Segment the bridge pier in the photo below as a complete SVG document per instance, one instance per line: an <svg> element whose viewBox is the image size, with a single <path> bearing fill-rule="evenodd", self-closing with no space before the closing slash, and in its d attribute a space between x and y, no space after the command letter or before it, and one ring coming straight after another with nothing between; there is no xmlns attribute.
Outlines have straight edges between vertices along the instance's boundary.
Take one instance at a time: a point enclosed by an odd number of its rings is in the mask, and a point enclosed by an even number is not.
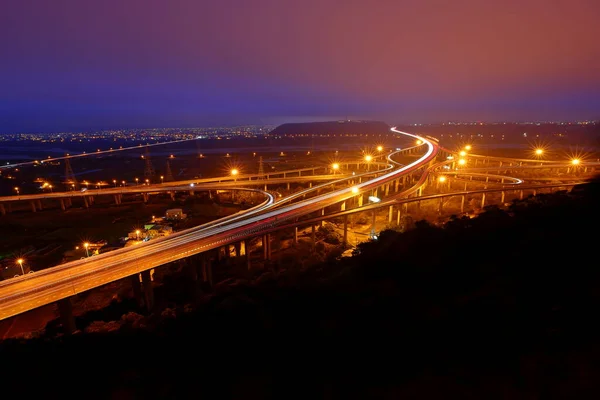
<svg viewBox="0 0 600 400"><path fill-rule="evenodd" d="M290 188L290 184L288 181L287 185L287 189L289 192Z"/></svg>
<svg viewBox="0 0 600 400"><path fill-rule="evenodd" d="M388 224L391 224L392 220L393 212L393 205L391 205L389 206L388 217Z"/></svg>
<svg viewBox="0 0 600 400"><path fill-rule="evenodd" d="M345 201L343 202L342 202L340 207L340 211L345 211L346 209L346 201Z"/></svg>
<svg viewBox="0 0 600 400"><path fill-rule="evenodd" d="M141 276L140 272L132 275L131 274L130 279L134 298L140 307L144 306L144 300L142 296Z"/></svg>
<svg viewBox="0 0 600 400"><path fill-rule="evenodd" d="M486 197L486 193L482 193L481 206L481 208L484 208L485 204Z"/></svg>
<svg viewBox="0 0 600 400"><path fill-rule="evenodd" d="M294 228L294 244L297 244L298 242L298 228L296 225Z"/></svg>
<svg viewBox="0 0 600 400"><path fill-rule="evenodd" d="M271 260L271 249L270 238L270 234L264 234L262 239L263 247L263 257L265 261Z"/></svg>
<svg viewBox="0 0 600 400"><path fill-rule="evenodd" d="M465 197L467 196L463 195L461 197L461 213L464 213Z"/></svg>
<svg viewBox="0 0 600 400"><path fill-rule="evenodd" d="M154 295L152 283L150 270L145 270L141 272L141 274L143 287L145 304L146 309L149 313L154 307Z"/></svg>
<svg viewBox="0 0 600 400"><path fill-rule="evenodd" d="M401 205L398 207L397 214L397 220L396 225L398 226L400 225L401 217L401 212L403 205Z"/></svg>
<svg viewBox="0 0 600 400"><path fill-rule="evenodd" d="M396 179L395 182L395 193L397 193L399 189L399 179Z"/></svg>
<svg viewBox="0 0 600 400"><path fill-rule="evenodd" d="M0 204L0 214L4 216L7 213L4 204Z"/></svg>
<svg viewBox="0 0 600 400"><path fill-rule="evenodd" d="M389 195L389 191L390 185L389 183L385 185L385 196L387 197Z"/></svg>
<svg viewBox="0 0 600 400"><path fill-rule="evenodd" d="M87 196L83 196L84 204L85 208L89 208L90 202L89 203L88 198Z"/></svg>
<svg viewBox="0 0 600 400"><path fill-rule="evenodd" d="M443 211L443 198L440 198L438 212L439 215L442 215Z"/></svg>
<svg viewBox="0 0 600 400"><path fill-rule="evenodd" d="M522 200L523 200L523 196L524 194L523 190L520 190L519 199Z"/></svg>
<svg viewBox="0 0 600 400"><path fill-rule="evenodd" d="M315 225L313 224L311 224L311 236L313 248L313 250L316 246L316 232Z"/></svg>
<svg viewBox="0 0 600 400"><path fill-rule="evenodd" d="M35 201L31 200L33 201L30 201L30 203L32 211L33 212L35 213L37 211L36 209L36 205Z"/></svg>
<svg viewBox="0 0 600 400"><path fill-rule="evenodd" d="M343 238L343 245L345 248L348 244L347 236L348 230L348 215L345 215L344 218Z"/></svg>
<svg viewBox="0 0 600 400"><path fill-rule="evenodd" d="M71 301L71 297L68 297L57 301L58 308L61 322L64 333L68 335L73 333L76 329L75 319L73 315L72 305Z"/></svg>
<svg viewBox="0 0 600 400"><path fill-rule="evenodd" d="M142 193L143 198L143 202L146 203L148 203L149 199L149 194L147 193Z"/></svg>
<svg viewBox="0 0 600 400"><path fill-rule="evenodd" d="M501 194L501 203L504 204L505 200L505 191L502 191Z"/></svg>
<svg viewBox="0 0 600 400"><path fill-rule="evenodd" d="M321 216L324 216L325 214L325 208L322 208L321 211ZM324 220L321 220L320 222L320 226L323 227L324 225Z"/></svg>
<svg viewBox="0 0 600 400"><path fill-rule="evenodd" d="M65 200L61 198L60 201L61 210L64 211L66 210Z"/></svg>

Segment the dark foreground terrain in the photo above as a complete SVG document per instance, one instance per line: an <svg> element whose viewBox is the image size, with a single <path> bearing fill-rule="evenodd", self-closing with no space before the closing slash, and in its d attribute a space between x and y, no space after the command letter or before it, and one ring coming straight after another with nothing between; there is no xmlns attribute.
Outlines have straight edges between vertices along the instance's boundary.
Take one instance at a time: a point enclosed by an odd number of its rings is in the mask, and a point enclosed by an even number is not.
<svg viewBox="0 0 600 400"><path fill-rule="evenodd" d="M515 201L508 212L491 207L477 218L454 219L441 229L422 222L408 233L382 232L378 241L360 245L360 254L352 258L326 263L302 272L288 270L252 285L233 285L201 303L177 307L152 316L129 315L122 318L119 329L109 333L80 333L67 337L4 341L0 346L0 371L5 390L13 388L20 398L119 398L167 398L302 399L391 398L516 399L598 398L600 381L600 332L596 320L600 303L600 271L597 265L599 182L566 192Z"/></svg>

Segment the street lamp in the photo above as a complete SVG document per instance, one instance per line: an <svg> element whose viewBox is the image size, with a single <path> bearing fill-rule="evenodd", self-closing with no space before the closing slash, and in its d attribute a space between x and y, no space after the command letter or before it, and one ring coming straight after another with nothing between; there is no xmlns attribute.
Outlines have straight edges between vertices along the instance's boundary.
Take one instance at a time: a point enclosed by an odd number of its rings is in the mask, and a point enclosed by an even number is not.
<svg viewBox="0 0 600 400"><path fill-rule="evenodd" d="M423 142L420 140L416 140L416 144L419 145L421 145Z"/></svg>
<svg viewBox="0 0 600 400"><path fill-rule="evenodd" d="M22 275L25 275L23 265L24 260L21 258L20 257L17 261L18 265L19 264L22 271Z"/></svg>
<svg viewBox="0 0 600 400"><path fill-rule="evenodd" d="M149 185L149 179L145 179L146 186L147 185Z"/></svg>
<svg viewBox="0 0 600 400"><path fill-rule="evenodd" d="M164 176L161 175L160 177L161 181L161 184L164 183Z"/></svg>
<svg viewBox="0 0 600 400"><path fill-rule="evenodd" d="M89 248L89 244L90 243L86 242L85 241L84 246L86 252L86 256L89 257L89 253L88 248Z"/></svg>
<svg viewBox="0 0 600 400"><path fill-rule="evenodd" d="M367 166L367 171L371 170L370 169L370 163L372 160L372 156L368 154L364 157L365 162L366 160Z"/></svg>
<svg viewBox="0 0 600 400"><path fill-rule="evenodd" d="M117 182L114 178L113 181L113 183L116 189L117 185Z"/></svg>
<svg viewBox="0 0 600 400"><path fill-rule="evenodd" d="M332 166L333 173L335 174L336 171L339 170L340 167L338 163L333 163Z"/></svg>
<svg viewBox="0 0 600 400"><path fill-rule="evenodd" d="M230 172L232 176L235 176L239 174L239 170L235 168L233 168Z"/></svg>
<svg viewBox="0 0 600 400"><path fill-rule="evenodd" d="M359 189L356 187L352 187L351 191L352 191L353 194L357 194L359 193Z"/></svg>
<svg viewBox="0 0 600 400"><path fill-rule="evenodd" d="M48 186L51 192L53 192L53 187L54 186L50 185Z"/></svg>
<svg viewBox="0 0 600 400"><path fill-rule="evenodd" d="M438 181L442 183L446 181L446 177L444 176L440 176L438 179Z"/></svg>
<svg viewBox="0 0 600 400"><path fill-rule="evenodd" d="M466 160L464 159L459 159L458 162L459 165L464 165L466 164Z"/></svg>
<svg viewBox="0 0 600 400"><path fill-rule="evenodd" d="M461 157L465 157L467 155L466 151L460 151L459 154Z"/></svg>
<svg viewBox="0 0 600 400"><path fill-rule="evenodd" d="M14 187L15 192L16 190L17 195L21 194L20 193L20 191L19 187Z"/></svg>
<svg viewBox="0 0 600 400"><path fill-rule="evenodd" d="M139 180L136 176L136 179L135 177L136 185L139 185Z"/></svg>
<svg viewBox="0 0 600 400"><path fill-rule="evenodd" d="M377 145L377 151L379 152L383 151L383 146L379 145L378 147Z"/></svg>
<svg viewBox="0 0 600 400"><path fill-rule="evenodd" d="M571 160L571 164L574 165L578 165L580 164L580 160L577 158L575 158Z"/></svg>
<svg viewBox="0 0 600 400"><path fill-rule="evenodd" d="M470 151L472 148L472 146L470 145L466 145L465 148L466 151Z"/></svg>
<svg viewBox="0 0 600 400"><path fill-rule="evenodd" d="M136 234L137 240L139 241L140 230L138 228L135 232Z"/></svg>

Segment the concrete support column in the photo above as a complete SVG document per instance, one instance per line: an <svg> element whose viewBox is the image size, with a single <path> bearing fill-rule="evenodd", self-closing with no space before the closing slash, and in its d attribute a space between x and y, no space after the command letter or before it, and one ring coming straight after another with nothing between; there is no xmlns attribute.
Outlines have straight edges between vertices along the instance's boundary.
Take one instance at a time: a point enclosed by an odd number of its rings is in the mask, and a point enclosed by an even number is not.
<svg viewBox="0 0 600 400"><path fill-rule="evenodd" d="M143 287L144 295L146 310L148 311L152 311L154 304L154 295L152 283L150 270L145 270L141 272Z"/></svg>
<svg viewBox="0 0 600 400"><path fill-rule="evenodd" d="M290 184L288 181L287 186L287 190L290 190Z"/></svg>
<svg viewBox="0 0 600 400"><path fill-rule="evenodd" d="M501 194L501 203L504 203L505 201L505 191L502 191Z"/></svg>
<svg viewBox="0 0 600 400"><path fill-rule="evenodd" d="M76 329L75 321L72 308L71 297L66 298L62 299L57 302L60 318L62 324L63 330L65 334L72 334Z"/></svg>
<svg viewBox="0 0 600 400"><path fill-rule="evenodd" d="M0 204L0 214L2 215L6 215L6 210L4 204Z"/></svg>
<svg viewBox="0 0 600 400"><path fill-rule="evenodd" d="M348 228L348 215L345 215L344 217L344 221L343 244L345 248L348 244L347 238Z"/></svg>
<svg viewBox="0 0 600 400"><path fill-rule="evenodd" d="M130 278L134 298L139 306L143 306L144 304L144 300L142 296L141 275L138 273L131 275Z"/></svg>
<svg viewBox="0 0 600 400"><path fill-rule="evenodd" d="M66 210L65 200L64 199L60 199L60 202L61 210L64 211Z"/></svg>
<svg viewBox="0 0 600 400"><path fill-rule="evenodd" d="M309 182L309 188L312 188L312 182Z"/></svg>
<svg viewBox="0 0 600 400"><path fill-rule="evenodd" d="M362 207L363 205L363 194L360 194L358 197L358 207Z"/></svg>
<svg viewBox="0 0 600 400"><path fill-rule="evenodd" d="M71 198L67 198L66 201L66 203L67 207L71 207L72 205L72 200Z"/></svg>
<svg viewBox="0 0 600 400"><path fill-rule="evenodd" d="M533 196L535 197L537 193L537 190L534 189L533 192Z"/></svg>
<svg viewBox="0 0 600 400"><path fill-rule="evenodd" d="M389 194L389 192L390 184L386 184L385 187L385 196L388 196Z"/></svg>
<svg viewBox="0 0 600 400"><path fill-rule="evenodd" d="M391 224L392 220L393 212L393 205L391 205L389 206L388 217L388 224Z"/></svg>
<svg viewBox="0 0 600 400"><path fill-rule="evenodd" d="M395 192L397 193L399 189L399 179L396 179L395 182Z"/></svg>
<svg viewBox="0 0 600 400"><path fill-rule="evenodd" d="M523 196L524 194L523 190L520 190L519 199L522 200L523 200Z"/></svg>
<svg viewBox="0 0 600 400"><path fill-rule="evenodd" d="M83 196L84 204L85 208L89 208L90 203L89 202L87 196Z"/></svg>
<svg viewBox="0 0 600 400"><path fill-rule="evenodd" d="M346 203L345 201L341 203L340 211L345 211L346 209Z"/></svg>
<svg viewBox="0 0 600 400"><path fill-rule="evenodd" d="M323 207L321 210L321 216L324 216L325 214L325 210ZM320 226L324 226L324 220L321 220L320 222Z"/></svg>
<svg viewBox="0 0 600 400"><path fill-rule="evenodd" d="M144 203L147 203L149 200L149 195L150 194L146 193L141 194L143 195L143 199Z"/></svg>
<svg viewBox="0 0 600 400"><path fill-rule="evenodd" d="M465 197L467 196L463 195L461 197L461 213L464 213Z"/></svg>
<svg viewBox="0 0 600 400"><path fill-rule="evenodd" d="M486 193L483 193L482 195L481 204L481 208L484 208L485 205Z"/></svg>
<svg viewBox="0 0 600 400"><path fill-rule="evenodd" d="M298 228L296 225L294 228L294 243L297 244L298 242Z"/></svg>
<svg viewBox="0 0 600 400"><path fill-rule="evenodd" d="M401 217L401 212L402 206L401 204L398 208L397 213L397 223L398 227L400 225Z"/></svg>
<svg viewBox="0 0 600 400"><path fill-rule="evenodd" d="M32 212L36 212L37 210L36 211L36 206L35 201L30 201L30 205L31 205Z"/></svg>
<svg viewBox="0 0 600 400"><path fill-rule="evenodd" d="M41 210L43 209L41 200L37 200L36 203L37 201L37 207L40 211Z"/></svg>
<svg viewBox="0 0 600 400"><path fill-rule="evenodd" d="M313 248L316 246L316 229L314 224L311 224L311 236Z"/></svg>
<svg viewBox="0 0 600 400"><path fill-rule="evenodd" d="M439 205L438 213L441 215L443 212L443 198L440 198Z"/></svg>

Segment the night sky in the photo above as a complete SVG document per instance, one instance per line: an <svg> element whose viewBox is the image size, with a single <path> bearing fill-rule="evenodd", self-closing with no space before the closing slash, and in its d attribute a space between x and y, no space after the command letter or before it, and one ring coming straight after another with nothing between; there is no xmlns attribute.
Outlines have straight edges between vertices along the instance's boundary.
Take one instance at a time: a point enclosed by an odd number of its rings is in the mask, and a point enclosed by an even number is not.
<svg viewBox="0 0 600 400"><path fill-rule="evenodd" d="M118 128L185 127L276 123L340 118L381 119L390 123L436 122L446 120L564 120L600 118L600 0L298 0L1 0L0 5L0 132L82 130Z"/></svg>

